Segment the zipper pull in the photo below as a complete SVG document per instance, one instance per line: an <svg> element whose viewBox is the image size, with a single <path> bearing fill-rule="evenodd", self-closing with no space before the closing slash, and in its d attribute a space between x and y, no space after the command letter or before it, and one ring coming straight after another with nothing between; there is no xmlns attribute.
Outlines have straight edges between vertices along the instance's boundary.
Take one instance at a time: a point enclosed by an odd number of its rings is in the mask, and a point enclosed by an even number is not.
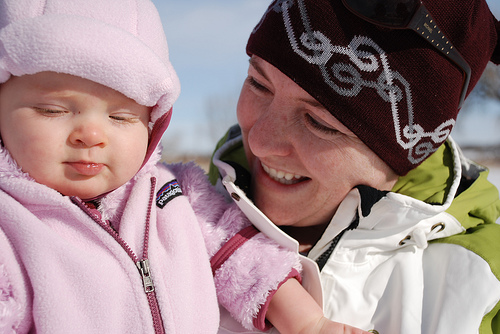
<svg viewBox="0 0 500 334"><path fill-rule="evenodd" d="M150 268L148 259L144 259L137 262L136 265L138 268L142 278L145 293L150 293L154 291L155 290L153 282L150 273Z"/></svg>

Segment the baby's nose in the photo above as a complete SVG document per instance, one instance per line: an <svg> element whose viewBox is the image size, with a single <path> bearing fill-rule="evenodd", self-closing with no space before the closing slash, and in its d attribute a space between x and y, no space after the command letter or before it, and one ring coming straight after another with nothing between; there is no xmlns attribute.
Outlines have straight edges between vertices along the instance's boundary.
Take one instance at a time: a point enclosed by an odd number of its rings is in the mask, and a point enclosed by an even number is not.
<svg viewBox="0 0 500 334"><path fill-rule="evenodd" d="M100 146L102 147L106 146L107 142L107 137L104 128L103 124L97 120L92 120L77 125L72 132L69 139L73 145L88 147Z"/></svg>

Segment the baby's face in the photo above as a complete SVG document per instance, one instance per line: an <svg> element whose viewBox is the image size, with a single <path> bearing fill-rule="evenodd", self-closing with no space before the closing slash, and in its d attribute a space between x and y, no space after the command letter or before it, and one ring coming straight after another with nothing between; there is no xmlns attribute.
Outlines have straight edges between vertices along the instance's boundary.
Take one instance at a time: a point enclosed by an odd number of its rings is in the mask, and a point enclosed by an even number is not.
<svg viewBox="0 0 500 334"><path fill-rule="evenodd" d="M23 171L28 173L38 182L46 185L65 195L89 199L115 189L130 180L140 168L144 160L148 144L148 123L151 108L140 105L113 89L79 77L51 72L43 72L38 74L13 77L0 86L0 132L3 143Z"/></svg>

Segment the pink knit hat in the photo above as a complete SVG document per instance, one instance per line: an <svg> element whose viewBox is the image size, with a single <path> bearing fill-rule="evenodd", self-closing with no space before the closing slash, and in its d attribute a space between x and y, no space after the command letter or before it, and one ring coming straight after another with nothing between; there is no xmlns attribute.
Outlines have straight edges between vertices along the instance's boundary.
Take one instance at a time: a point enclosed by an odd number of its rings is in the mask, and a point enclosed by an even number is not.
<svg viewBox="0 0 500 334"><path fill-rule="evenodd" d="M51 71L78 76L105 85L146 106L154 106L151 116L152 130L147 160L156 147L168 125L171 114L171 109L180 92L179 80L169 60L168 48L161 21L156 8L150 0L0 0L0 83L7 81L11 75L18 76L46 71Z"/></svg>
<svg viewBox="0 0 500 334"><path fill-rule="evenodd" d="M390 29L375 25L349 11L342 0L275 0L271 5L249 38L247 49L248 55L257 55L273 65L290 78L316 99L334 116L354 133L399 175L404 175L417 166L435 151L447 138L455 124L465 73L453 62L411 29ZM443 34L454 45L471 69L471 75L467 93L471 91L479 79L488 61L500 62L499 30L500 24L493 16L484 0L421 0L434 19L425 28L434 33ZM374 2L366 1L364 5L371 6ZM360 1L350 1L357 5Z"/></svg>

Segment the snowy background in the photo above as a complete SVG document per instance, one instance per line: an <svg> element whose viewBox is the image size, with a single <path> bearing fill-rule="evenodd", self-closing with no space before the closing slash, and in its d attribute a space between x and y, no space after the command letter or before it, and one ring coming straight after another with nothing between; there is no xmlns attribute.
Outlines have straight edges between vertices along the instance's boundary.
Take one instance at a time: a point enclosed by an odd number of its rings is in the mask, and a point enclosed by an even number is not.
<svg viewBox="0 0 500 334"><path fill-rule="evenodd" d="M167 159L177 160L183 157L189 159L210 155L216 142L230 125L236 123L235 109L240 89L247 72L248 59L245 53L245 45L250 32L267 8L271 0L153 0L160 13L167 36L170 50L170 57L181 81L182 89L181 95L174 107L172 122L163 139ZM472 147L465 151L469 157L480 161L491 168L491 181L500 187L500 148L500 101L478 97L469 100L459 117L452 135L462 147ZM500 19L500 0L487 0L493 13Z"/></svg>

